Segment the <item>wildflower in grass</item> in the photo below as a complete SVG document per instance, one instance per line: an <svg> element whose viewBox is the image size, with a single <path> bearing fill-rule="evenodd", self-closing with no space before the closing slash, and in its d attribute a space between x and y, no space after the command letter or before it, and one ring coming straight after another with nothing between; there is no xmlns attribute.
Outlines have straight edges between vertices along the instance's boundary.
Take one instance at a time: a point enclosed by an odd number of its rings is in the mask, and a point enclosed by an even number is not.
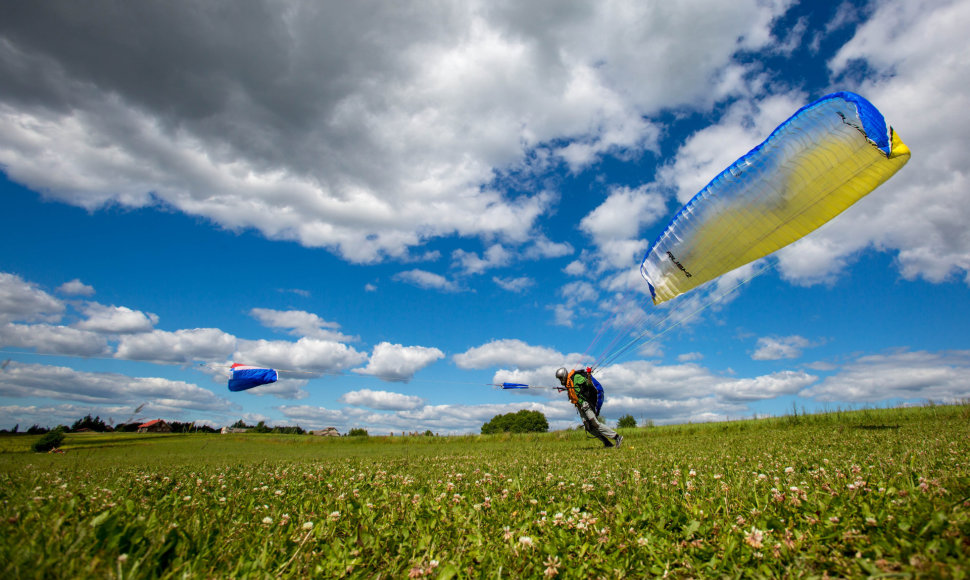
<svg viewBox="0 0 970 580"><path fill-rule="evenodd" d="M752 527L750 532L745 532L745 542L750 546L756 549L763 548L764 532L754 527Z"/></svg>
<svg viewBox="0 0 970 580"><path fill-rule="evenodd" d="M339 511L334 511L330 513L328 517L330 521L336 521L340 518L340 514L341 515Z"/></svg>
<svg viewBox="0 0 970 580"><path fill-rule="evenodd" d="M558 574L560 563L560 559L556 556L551 556L545 560L544 563L546 567L543 573L546 577L552 577Z"/></svg>
<svg viewBox="0 0 970 580"><path fill-rule="evenodd" d="M609 536L610 532L609 528L605 527L599 530L598 542L606 544L609 540Z"/></svg>
<svg viewBox="0 0 970 580"><path fill-rule="evenodd" d="M528 536L523 536L518 539L520 545L526 547L530 548L534 547L534 542L532 538Z"/></svg>
<svg viewBox="0 0 970 580"><path fill-rule="evenodd" d="M648 541L647 538L643 537L638 537L637 542L638 546L642 547L646 547L648 545Z"/></svg>
<svg viewBox="0 0 970 580"><path fill-rule="evenodd" d="M117 558L118 563L126 563L129 557L128 554L124 553L120 554Z"/></svg>
<svg viewBox="0 0 970 580"><path fill-rule="evenodd" d="M271 517L267 516L262 519L262 523L268 525L273 523L273 521Z"/></svg>
<svg viewBox="0 0 970 580"><path fill-rule="evenodd" d="M192 496L188 495L183 497L183 501L187 502L192 500Z"/></svg>
<svg viewBox="0 0 970 580"><path fill-rule="evenodd" d="M503 529L503 539L506 540L510 540L513 536L509 526L504 526Z"/></svg>
<svg viewBox="0 0 970 580"><path fill-rule="evenodd" d="M312 521L308 521L302 524L302 529L308 531L312 529L314 525Z"/></svg>

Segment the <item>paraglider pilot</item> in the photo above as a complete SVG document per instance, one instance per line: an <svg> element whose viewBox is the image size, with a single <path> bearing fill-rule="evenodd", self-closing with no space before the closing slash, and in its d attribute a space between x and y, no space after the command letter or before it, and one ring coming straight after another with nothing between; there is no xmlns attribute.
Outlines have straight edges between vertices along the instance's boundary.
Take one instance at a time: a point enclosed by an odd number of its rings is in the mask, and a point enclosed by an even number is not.
<svg viewBox="0 0 970 580"><path fill-rule="evenodd" d="M567 392L570 400L576 407L582 419L586 431L602 441L605 447L620 447L623 437L598 420L597 415L603 399L602 389L592 377L589 370L569 371L563 367L556 371L556 377Z"/></svg>

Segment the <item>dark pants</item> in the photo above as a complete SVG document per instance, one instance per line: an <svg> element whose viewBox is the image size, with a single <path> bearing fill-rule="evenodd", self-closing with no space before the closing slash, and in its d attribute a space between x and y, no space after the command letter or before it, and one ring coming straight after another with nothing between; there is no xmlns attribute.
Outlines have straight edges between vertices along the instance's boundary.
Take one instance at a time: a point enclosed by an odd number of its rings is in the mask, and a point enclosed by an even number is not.
<svg viewBox="0 0 970 580"><path fill-rule="evenodd" d="M594 411L590 405L586 402L581 402L576 405L582 419L587 432L591 434L603 442L604 446L608 447L612 447L617 437L617 433L598 420Z"/></svg>

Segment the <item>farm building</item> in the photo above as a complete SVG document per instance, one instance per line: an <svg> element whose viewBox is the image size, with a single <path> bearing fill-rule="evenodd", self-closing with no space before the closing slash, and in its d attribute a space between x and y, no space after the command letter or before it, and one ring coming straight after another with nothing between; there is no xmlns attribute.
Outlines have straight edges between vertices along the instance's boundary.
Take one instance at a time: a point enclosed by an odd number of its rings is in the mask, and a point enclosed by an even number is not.
<svg viewBox="0 0 970 580"><path fill-rule="evenodd" d="M334 427L331 426L321 430L317 430L311 431L311 435L324 436L339 437L340 435L339 431Z"/></svg>
<svg viewBox="0 0 970 580"><path fill-rule="evenodd" d="M138 426L137 433L167 433L171 432L171 426L162 419L158 419L149 421Z"/></svg>

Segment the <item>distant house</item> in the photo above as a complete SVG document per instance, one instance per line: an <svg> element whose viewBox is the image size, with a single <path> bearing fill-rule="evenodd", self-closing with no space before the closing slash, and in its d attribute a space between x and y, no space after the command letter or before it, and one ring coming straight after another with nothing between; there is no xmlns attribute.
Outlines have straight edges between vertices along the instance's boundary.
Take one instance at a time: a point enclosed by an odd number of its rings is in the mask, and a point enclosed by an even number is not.
<svg viewBox="0 0 970 580"><path fill-rule="evenodd" d="M171 426L162 419L156 419L139 425L137 431L139 433L171 433Z"/></svg>
<svg viewBox="0 0 970 580"><path fill-rule="evenodd" d="M225 426L221 428L221 434L232 434L245 433L250 430L247 428L229 427Z"/></svg>
<svg viewBox="0 0 970 580"><path fill-rule="evenodd" d="M311 431L311 435L322 436L339 437L340 435L339 431L334 427L331 426L321 430L317 430Z"/></svg>

